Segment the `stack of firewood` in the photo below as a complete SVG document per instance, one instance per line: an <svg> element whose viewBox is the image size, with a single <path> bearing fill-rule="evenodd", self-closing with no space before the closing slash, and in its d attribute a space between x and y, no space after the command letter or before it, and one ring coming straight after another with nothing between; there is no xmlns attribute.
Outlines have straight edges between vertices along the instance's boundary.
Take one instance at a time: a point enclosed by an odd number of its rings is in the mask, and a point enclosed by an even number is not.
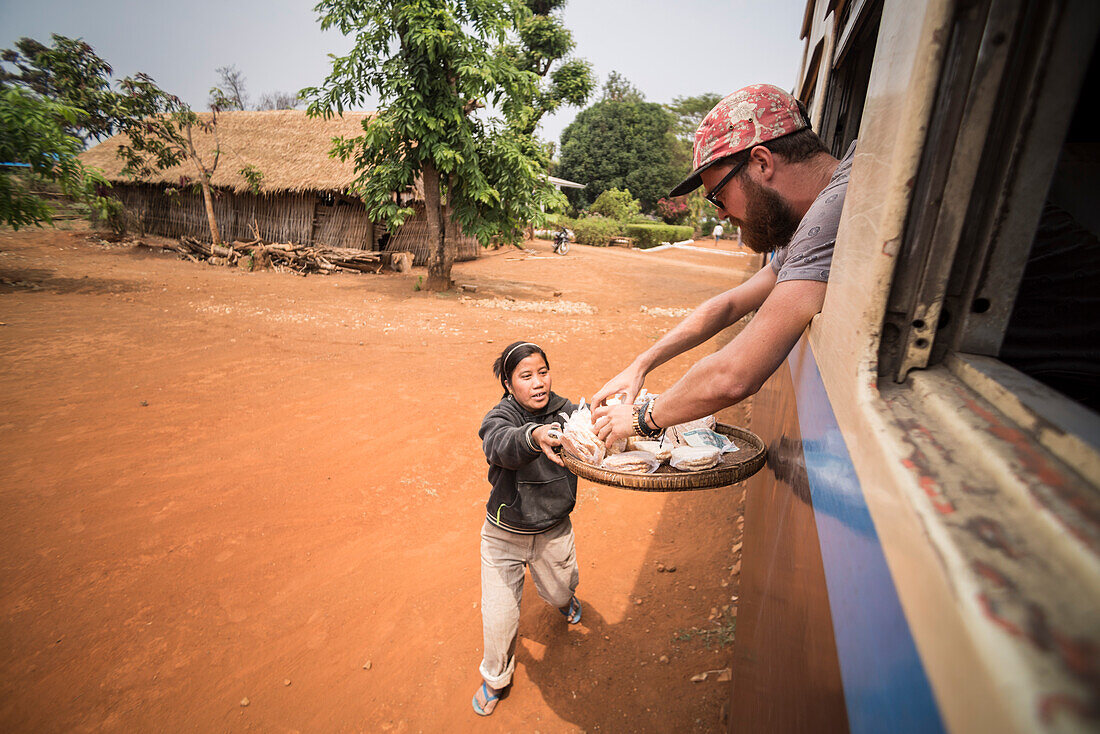
<svg viewBox="0 0 1100 734"><path fill-rule="evenodd" d="M195 262L204 261L212 264L241 266L251 269L269 267L278 271L290 271L304 275L309 273L358 272L378 273L387 264L402 271L410 261L408 253L384 253L362 250L289 244L270 244L258 239L249 242L235 241L226 245L216 245L202 242L190 237L184 237L169 246L183 257Z"/></svg>

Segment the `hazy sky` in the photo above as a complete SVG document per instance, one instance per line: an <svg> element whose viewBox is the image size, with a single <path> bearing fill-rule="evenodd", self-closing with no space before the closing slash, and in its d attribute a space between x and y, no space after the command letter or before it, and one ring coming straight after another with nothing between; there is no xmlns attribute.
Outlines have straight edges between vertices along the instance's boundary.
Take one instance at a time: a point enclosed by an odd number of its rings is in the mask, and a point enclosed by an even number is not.
<svg viewBox="0 0 1100 734"><path fill-rule="evenodd" d="M217 82L216 67L234 64L245 74L248 94L255 102L265 91L293 91L322 82L330 68L329 53L343 54L351 47L348 39L333 31L321 33L311 2L281 0L190 0L186 4L143 0L0 0L0 48L11 48L15 40L26 35L46 43L51 33L84 38L113 68L118 78L144 70L162 86L197 108L205 107L209 88ZM576 38L575 54L591 62L601 85L610 71L617 70L641 90L649 101L665 103L677 96L714 92L724 94L750 83L767 82L790 90L794 84L803 48L798 38L805 1L801 0L574 0L564 9L564 21ZM543 120L540 135L554 141L579 110L570 107Z"/></svg>

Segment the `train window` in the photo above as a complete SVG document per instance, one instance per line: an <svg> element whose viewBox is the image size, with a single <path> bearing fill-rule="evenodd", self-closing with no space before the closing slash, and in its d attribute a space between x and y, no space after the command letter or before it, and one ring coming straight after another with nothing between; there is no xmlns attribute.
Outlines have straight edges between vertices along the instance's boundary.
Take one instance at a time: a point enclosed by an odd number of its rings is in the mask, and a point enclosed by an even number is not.
<svg viewBox="0 0 1100 734"><path fill-rule="evenodd" d="M986 0L959 4L951 32L887 309L878 359L882 376L902 383L909 371L967 354L998 358L1082 403L1095 390L1096 336L1095 300L1085 292L1075 301L1071 289L1097 280L1096 208L1081 201L1096 202L1096 145L1085 113L1088 73L1095 91L1095 41L1100 22L1100 6L1093 2L1070 0L1062 2ZM1065 319L1065 330L1049 327L1055 319Z"/></svg>
<svg viewBox="0 0 1100 734"><path fill-rule="evenodd" d="M1095 286L1100 280L1100 212L1095 203L1100 200L1100 137L1090 114L1092 100L1085 100L1086 90L1098 90L1097 53L1095 46L1086 76L1047 195L1000 348L999 359L1053 389L1100 413L1100 297ZM985 307L981 299L970 308Z"/></svg>
<svg viewBox="0 0 1100 734"><path fill-rule="evenodd" d="M837 41L834 51L820 134L835 156L841 158L858 134L874 56L883 3L870 0L850 0L839 9Z"/></svg>

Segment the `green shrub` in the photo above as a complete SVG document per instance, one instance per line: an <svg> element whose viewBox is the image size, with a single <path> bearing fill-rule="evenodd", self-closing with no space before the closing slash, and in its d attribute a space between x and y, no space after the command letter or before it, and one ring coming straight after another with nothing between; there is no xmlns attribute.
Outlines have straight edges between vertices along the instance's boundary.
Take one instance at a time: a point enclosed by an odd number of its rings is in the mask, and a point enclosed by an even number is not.
<svg viewBox="0 0 1100 734"><path fill-rule="evenodd" d="M644 249L656 246L664 242L676 242L690 239L693 234L693 228L689 226L681 226L662 224L629 224L624 227L625 235L634 239L638 248Z"/></svg>
<svg viewBox="0 0 1100 734"><path fill-rule="evenodd" d="M576 241L581 244L601 246L607 245L611 239L622 234L623 225L615 220L597 216L577 220L571 228L574 232Z"/></svg>
<svg viewBox="0 0 1100 734"><path fill-rule="evenodd" d="M630 220L640 213L640 204L633 197L628 189L609 189L601 192L589 209L591 213L605 216L623 222Z"/></svg>
<svg viewBox="0 0 1100 734"><path fill-rule="evenodd" d="M577 221L561 214L549 214L547 217L547 222L546 227L549 229L555 229L559 227L565 227L569 229L574 229Z"/></svg>

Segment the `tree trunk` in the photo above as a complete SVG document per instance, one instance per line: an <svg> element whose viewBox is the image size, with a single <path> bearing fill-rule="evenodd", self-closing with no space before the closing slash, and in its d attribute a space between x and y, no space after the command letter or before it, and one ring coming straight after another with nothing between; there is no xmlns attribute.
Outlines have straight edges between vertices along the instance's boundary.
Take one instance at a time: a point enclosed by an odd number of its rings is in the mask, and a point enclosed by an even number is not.
<svg viewBox="0 0 1100 734"><path fill-rule="evenodd" d="M218 227L215 217L212 201L212 193L208 178L204 177L200 180L204 200L205 208L212 237L213 244L218 245L222 244Z"/></svg>
<svg viewBox="0 0 1100 734"><path fill-rule="evenodd" d="M187 124L186 129L187 153L197 171L203 194L205 208L213 244L218 245L222 244L213 208L210 181L210 172L206 169L193 146L191 130L191 125ZM220 154L220 143L215 148L215 157L214 168L216 168L218 158Z"/></svg>
<svg viewBox="0 0 1100 734"><path fill-rule="evenodd" d="M440 179L438 171L431 163L425 163L422 170L425 201L425 213L427 220L427 233L430 249L428 261L428 279L425 286L425 290L438 292L448 290L452 287L451 272L455 254L453 250L455 240L447 241L443 207L441 202Z"/></svg>

